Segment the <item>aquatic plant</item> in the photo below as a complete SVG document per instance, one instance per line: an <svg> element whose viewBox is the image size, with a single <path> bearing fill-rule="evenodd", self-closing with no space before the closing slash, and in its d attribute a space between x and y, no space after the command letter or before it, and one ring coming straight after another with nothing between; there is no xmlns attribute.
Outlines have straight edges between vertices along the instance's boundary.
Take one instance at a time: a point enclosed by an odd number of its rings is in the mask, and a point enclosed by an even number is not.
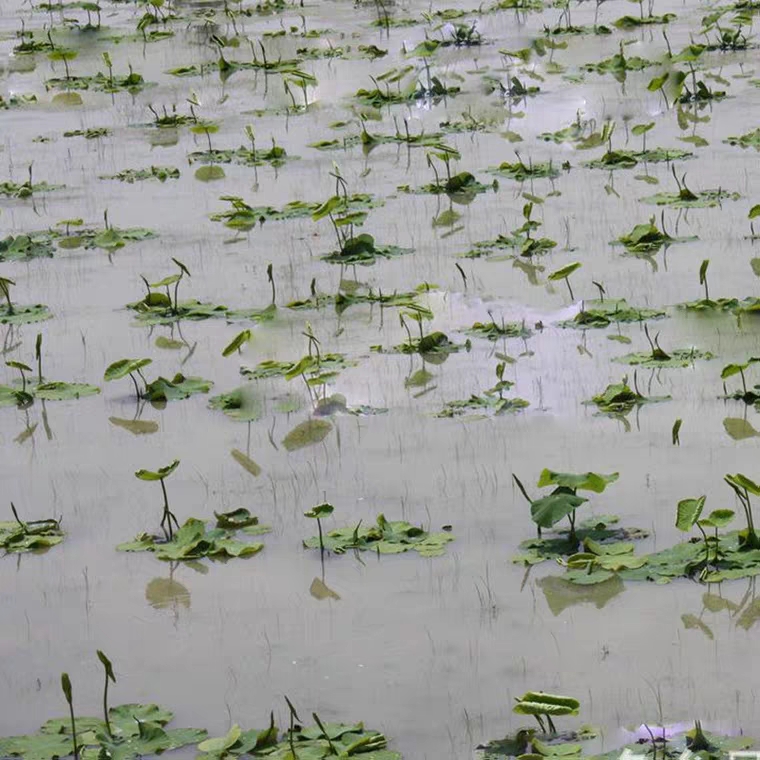
<svg viewBox="0 0 760 760"><path fill-rule="evenodd" d="M202 729L165 727L174 717L172 712L155 704L123 704L108 709L108 722L89 716L75 716L73 709L73 698L70 677L64 672L61 676L61 686L69 708L69 717L52 719L44 723L37 733L18 736L0 737L0 752L4 756L20 757L29 760L52 760L69 756L84 757L101 753L127 760L135 760L139 757L158 754L181 747L198 744L206 738L207 732Z"/></svg>
<svg viewBox="0 0 760 760"><path fill-rule="evenodd" d="M0 546L7 554L14 553L41 552L62 542L65 536L60 526L60 520L48 519L29 521L21 521L15 506L11 501L11 509L15 521L0 521Z"/></svg>
<svg viewBox="0 0 760 760"><path fill-rule="evenodd" d="M178 298L179 286L185 276L190 277L189 269L179 260L171 258L180 271L169 275L152 284L141 274L141 278L148 292L142 300L127 304L127 308L136 312L138 321L146 325L171 324L185 320L198 321L213 318L222 318L229 321L246 319L258 322L272 319L277 311L274 302L263 309L233 309L221 304L206 303L193 299L180 302ZM274 284L269 270L270 283ZM172 295L170 287L174 286Z"/></svg>
<svg viewBox="0 0 760 760"><path fill-rule="evenodd" d="M48 192L64 188L64 185L53 185L46 182L34 182L32 163L28 168L28 177L25 182L19 183L8 180L0 182L0 196L4 196L19 199L26 199L32 197L35 193Z"/></svg>
<svg viewBox="0 0 760 760"><path fill-rule="evenodd" d="M21 408L25 408L33 403L36 398L44 401L71 400L98 394L100 390L98 387L83 383L71 383L59 381L45 381L42 374L42 335L38 334L35 343L35 356L37 364L37 381L33 383L27 381L25 372L32 373L32 368L22 362L16 361L7 361L6 365L20 372L22 386L21 390L8 386L0 385L0 406L13 404Z"/></svg>
<svg viewBox="0 0 760 760"><path fill-rule="evenodd" d="M251 340L252 334L250 330L246 329L237 334L233 339L222 351L222 356L226 358L237 351L239 353L242 351L242 347Z"/></svg>
<svg viewBox="0 0 760 760"><path fill-rule="evenodd" d="M740 400L747 404L755 404L760 398L760 388L755 386L756 390L748 390L744 372L752 365L760 362L760 358L753 357L742 363L732 363L725 366L721 371L721 377L723 384L724 397ZM741 379L742 388L729 394L726 388L725 380L739 374Z"/></svg>
<svg viewBox="0 0 760 760"><path fill-rule="evenodd" d="M250 230L258 224L262 225L268 220L278 221L308 217L324 205L319 202L291 201L280 210L270 206L253 207L246 203L239 196L223 196L219 199L229 202L232 206L231 210L211 215L212 221L222 221L228 228L245 231ZM352 218L353 224L359 226L366 218L368 210L377 206L383 205L383 201L375 199L371 194L352 194L343 199L348 211L354 214Z"/></svg>
<svg viewBox="0 0 760 760"><path fill-rule="evenodd" d="M599 730L584 723L574 730L554 733L550 731L540 734L534 729L521 728L503 738L478 746L482 760L498 760L518 756L553 758L563 757L578 760L600 760L632 754L650 760L665 756L679 756L685 753L701 753L716 758L726 758L733 752L756 746L756 739L742 735L722 735L704 731L700 720L695 720L693 729L684 731L681 724L663 726L664 720L661 714L657 722L642 724L634 741L600 754L586 754L583 744L599 737ZM572 599L605 601L619 593L620 586L608 581L607 591L599 592L602 584L587 587L577 586L573 589L551 585L552 591L557 588L560 601L563 593L575 590ZM530 692L522 698L546 699L547 716L559 714L551 710L572 710L577 701L567 697L558 697L537 692ZM694 616L683 616L686 627L706 627ZM715 595L706 595L716 598L715 607L721 609L730 608L731 602ZM526 702L528 714L532 714L532 703ZM578 710L574 711L561 714L577 714ZM551 598L547 592L547 602Z"/></svg>
<svg viewBox="0 0 760 760"><path fill-rule="evenodd" d="M77 736L73 702L72 687L69 675L65 672L61 674L61 687L68 705L70 714L72 740L73 744L73 751L74 759L78 760L79 756L79 751L77 743Z"/></svg>
<svg viewBox="0 0 760 760"><path fill-rule="evenodd" d="M574 698L538 692L528 691L521 697L516 699L516 703L513 707L513 712L522 715L532 715L537 721L542 732L547 734L547 725L549 735L554 735L558 732L552 718L564 715L577 715L580 707L580 702Z"/></svg>
<svg viewBox="0 0 760 760"><path fill-rule="evenodd" d="M321 523L321 519L332 514L334 510L333 506L327 503L321 503L304 513L304 516L312 519L316 519L318 528L320 552L324 553L324 544L322 527Z"/></svg>
<svg viewBox="0 0 760 760"><path fill-rule="evenodd" d="M592 397L590 401L583 403L595 405L600 412L616 417L624 416L634 409L648 403L654 403L669 400L671 396L653 397L646 397L638 391L636 373L634 373L633 389L628 384L628 377L624 376L620 383L611 384L607 386L603 392Z"/></svg>
<svg viewBox="0 0 760 760"><path fill-rule="evenodd" d="M16 284L14 280L0 276L0 297L5 298L5 304L0 305L0 324L24 324L43 321L49 319L53 316L48 307L42 304L30 305L20 305L12 301L10 294L10 288Z"/></svg>
<svg viewBox="0 0 760 760"><path fill-rule="evenodd" d="M322 258L330 263L372 265L378 257L389 258L410 253L412 249L407 249L396 246L381 246L376 244L373 236L367 233L357 234L354 227L363 224L366 217L365 212L352 209L349 199L348 186L338 167L335 163L329 175L335 179L335 193L312 212L311 217L314 222L325 218L329 219L336 237L338 247L336 251L327 255Z"/></svg>
<svg viewBox="0 0 760 760"><path fill-rule="evenodd" d="M208 524L200 519L190 517L182 526L177 525L177 531L165 540L153 535L145 533L140 534L132 541L120 544L116 547L118 551L131 552L150 552L158 559L166 561L190 561L206 558L214 560L224 560L232 558L246 558L259 553L265 547L261 542L242 541L237 537L238 532L255 536L264 534L272 531L269 526L259 524L258 518L254 516L245 508L239 508L227 513L215 513L216 521Z"/></svg>
<svg viewBox="0 0 760 760"><path fill-rule="evenodd" d="M657 252L661 247L669 245L680 240L671 236L665 229L663 217L662 222L662 231L657 226L653 215L648 222L635 225L631 232L620 236L614 243L622 244L628 252L636 254L652 254Z"/></svg>
<svg viewBox="0 0 760 760"><path fill-rule="evenodd" d="M683 532L689 532L696 524L704 540L705 554L703 563L702 574L706 574L709 570L710 564L717 568L721 555L719 541L718 530L730 524L736 514L732 510L724 509L714 510L708 517L700 519L706 499L705 495L694 499L685 499L678 502L676 520L676 527ZM715 529L714 535L709 537L705 532L705 528Z"/></svg>
<svg viewBox="0 0 760 760"><path fill-rule="evenodd" d="M54 256L53 236L46 233L33 233L12 235L0 240L0 261L19 260L28 260L34 258L45 258ZM4 296L4 287L2 292Z"/></svg>
<svg viewBox="0 0 760 760"><path fill-rule="evenodd" d="M387 738L379 732L365 729L362 722L351 724L323 722L316 712L312 713L314 726L304 726L293 703L285 696L289 718L289 728L280 734L274 720L274 713L270 713L269 726L264 729L243 730L235 723L224 737L207 739L199 744L199 760L222 760L248 756L260 757L271 756L287 758L332 757L361 757L366 754L370 760L401 760L401 754L387 749Z"/></svg>
<svg viewBox="0 0 760 760"><path fill-rule="evenodd" d="M721 188L710 190L703 190L697 193L690 190L686 184L686 177L685 173L679 180L675 170L675 166L670 167L678 189L676 193L662 192L641 199L642 202L661 206L668 206L672 208L707 208L719 206L723 200L737 200L741 197L739 193L726 191Z"/></svg>
<svg viewBox="0 0 760 760"><path fill-rule="evenodd" d="M577 491L590 491L598 494L603 493L608 485L617 481L619 477L618 472L606 475L589 472L583 474L559 473L544 468L536 485L541 488L553 485L554 489L549 495L536 500L531 499L518 477L513 472L513 479L522 494L530 504L532 520L536 523L540 538L542 528L550 528L564 518L568 518L570 526L569 541L573 542L577 539L575 527L577 508L588 501L585 497L578 496Z"/></svg>
<svg viewBox="0 0 760 760"><path fill-rule="evenodd" d="M179 524L176 517L170 509L168 499L166 488L164 481L176 470L180 463L180 460L175 460L168 465L160 468L156 471L152 471L141 469L135 472L135 476L142 481L151 482L159 481L161 487L163 496L163 501L162 516L160 524L167 541L171 542L173 538L173 531L172 522L179 529Z"/></svg>
<svg viewBox="0 0 760 760"><path fill-rule="evenodd" d="M665 310L642 308L632 306L624 299L590 299L581 301L581 309L572 319L560 321L558 325L565 328L588 329L600 329L605 328L612 324L631 323L660 319L667 316Z"/></svg>
<svg viewBox="0 0 760 760"><path fill-rule="evenodd" d="M526 325L524 320L521 322L505 322L502 317L501 322L497 324L492 315L489 311L491 322L476 322L469 328L464 331L469 336L484 338L490 341L495 341L502 338L527 338L531 336L532 332Z"/></svg>
<svg viewBox="0 0 760 760"><path fill-rule="evenodd" d="M759 216L760 216L760 204L755 204L750 210L748 214L748 218L750 222L750 236L753 241L757 237L755 233L753 220Z"/></svg>
<svg viewBox="0 0 760 760"><path fill-rule="evenodd" d="M650 336L647 325L643 325L645 336L650 346L650 352L631 353L615 358L614 361L634 366L682 368L690 365L697 359L709 360L714 358L712 353L694 348L684 349L674 349L666 352L659 346L659 332L655 336L653 340Z"/></svg>
<svg viewBox="0 0 760 760"><path fill-rule="evenodd" d="M580 262L574 262L548 274L548 281L557 281L564 280L568 288L571 300L575 300L569 278L576 271L582 266Z"/></svg>
<svg viewBox="0 0 760 760"><path fill-rule="evenodd" d="M535 165L530 159L526 165L521 158L519 152L515 151L517 162L513 163L503 162L497 167L489 170L490 172L522 182L532 179L543 178L554 179L560 175L560 171L558 167L554 165L552 161L535 163ZM569 163L567 169L569 169Z"/></svg>
<svg viewBox="0 0 760 760"><path fill-rule="evenodd" d="M530 402L519 397L505 398L502 392L514 384L509 381L500 380L497 384L500 390L489 389L481 395L472 394L469 398L450 401L445 402L443 408L434 415L440 418L451 418L458 417L469 412L484 414L491 411L496 415L521 411L530 406Z"/></svg>
<svg viewBox="0 0 760 760"><path fill-rule="evenodd" d="M636 56L625 56L624 44L621 40L619 47L619 51L608 59L605 59L597 63L589 63L582 66L583 70L600 74L610 74L618 81L622 83L626 80L628 71L640 71L656 64L654 61L649 60Z"/></svg>
<svg viewBox="0 0 760 760"><path fill-rule="evenodd" d="M732 146L737 146L744 148L752 147L756 150L760 150L760 128L757 129L739 136L730 136L725 139L724 142Z"/></svg>
<svg viewBox="0 0 760 760"><path fill-rule="evenodd" d="M108 699L108 693L109 681L116 683L116 679L111 661L100 649L96 651L97 656L104 668L104 688L103 701L104 721L108 735L113 736L109 718Z"/></svg>
<svg viewBox="0 0 760 760"><path fill-rule="evenodd" d="M163 183L168 179L178 179L180 176L180 170L175 167L169 166L152 166L146 169L127 169L112 175L100 175L100 179L106 179L117 180L131 184L137 181L142 181L151 179L155 179Z"/></svg>
<svg viewBox="0 0 760 760"><path fill-rule="evenodd" d="M315 350L296 361L285 361L265 360L259 363L254 367L241 366L241 375L255 379L263 379L277 377L282 377L288 381L298 377L303 377L308 386L323 385L335 378L341 370L356 363L339 353L323 353Z"/></svg>
<svg viewBox="0 0 760 760"><path fill-rule="evenodd" d="M437 194L445 193L455 200L462 202L469 202L479 193L485 192L498 186L498 184L489 186L479 182L472 173L465 171L452 175L451 162L461 157L458 151L445 145L440 145L438 150L431 150L426 153L427 166L433 171L435 181L420 187L419 192ZM444 181L439 174L434 158L445 167L446 178Z"/></svg>
<svg viewBox="0 0 760 760"><path fill-rule="evenodd" d="M382 513L377 517L375 525L368 527L362 527L361 520L353 527L340 528L321 535L304 540L303 544L307 548L319 548L322 552L327 551L341 555L350 549L361 551L372 551L378 554L396 554L414 550L423 557L435 557L445 553L446 544L455 539L449 532L430 533L405 521L388 521Z"/></svg>
<svg viewBox="0 0 760 760"><path fill-rule="evenodd" d="M739 473L733 475L726 475L723 480L733 490L743 509L747 523L747 528L739 534L739 544L741 549L752 550L760 548L760 539L755 532L750 495L760 496L760 486L743 474Z"/></svg>
<svg viewBox="0 0 760 760"><path fill-rule="evenodd" d="M511 249L516 251L515 256L527 259L548 253L557 246L557 241L544 237L534 237L533 232L539 229L543 224L539 221L532 218L535 202L530 201L522 206L522 214L524 221L521 226L513 230L508 235L500 234L495 239L476 242L474 248L462 255L467 258L479 258L501 249Z"/></svg>
<svg viewBox="0 0 760 760"><path fill-rule="evenodd" d="M53 77L46 80L45 85L46 89L84 90L92 90L113 93L124 91L135 94L148 86L142 75L133 71L132 66L128 65L129 73L122 76L114 76L111 68L107 75L99 71L93 75L71 76L68 67L68 61L76 57L76 51L57 49L48 55L55 60L63 60L66 72L66 77L62 78Z"/></svg>
<svg viewBox="0 0 760 760"><path fill-rule="evenodd" d="M191 132L206 134L208 141L208 149L203 151L195 151L190 153L188 157L191 163L197 161L215 163L235 163L241 165L255 167L269 165L276 168L282 166L289 160L297 160L299 156L290 156L283 147L277 144L273 135L271 139L272 145L270 149L257 149L254 130L249 124L244 130L251 144L250 148L243 146L233 149L216 149L212 148L209 135L218 131L218 126L209 124L200 124L191 128Z"/></svg>
<svg viewBox="0 0 760 760"><path fill-rule="evenodd" d="M133 383L135 390L135 394L138 399L143 397L147 391L148 383L141 371L143 367L150 365L153 361L147 357L140 359L122 359L115 362L108 366L104 373L104 380L107 382L120 379L129 376ZM143 391L140 390L135 375L139 376L143 384Z"/></svg>

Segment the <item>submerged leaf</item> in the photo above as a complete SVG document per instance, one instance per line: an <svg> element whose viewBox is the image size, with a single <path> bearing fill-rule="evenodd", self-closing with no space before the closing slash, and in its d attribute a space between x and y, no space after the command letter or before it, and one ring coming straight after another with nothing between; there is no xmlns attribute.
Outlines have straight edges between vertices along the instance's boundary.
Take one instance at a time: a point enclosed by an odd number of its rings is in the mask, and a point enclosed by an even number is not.
<svg viewBox="0 0 760 760"><path fill-rule="evenodd" d="M33 389L33 395L37 398L44 400L71 400L99 394L100 390L98 387L82 383L50 382L37 385Z"/></svg>
<svg viewBox="0 0 760 760"><path fill-rule="evenodd" d="M261 468L258 464L245 454L237 449L232 449L230 453L234 460L250 474L257 478L261 473Z"/></svg>
<svg viewBox="0 0 760 760"><path fill-rule="evenodd" d="M322 419L310 419L298 425L289 432L281 442L287 451L291 452L323 441L331 431L334 426L329 421Z"/></svg>

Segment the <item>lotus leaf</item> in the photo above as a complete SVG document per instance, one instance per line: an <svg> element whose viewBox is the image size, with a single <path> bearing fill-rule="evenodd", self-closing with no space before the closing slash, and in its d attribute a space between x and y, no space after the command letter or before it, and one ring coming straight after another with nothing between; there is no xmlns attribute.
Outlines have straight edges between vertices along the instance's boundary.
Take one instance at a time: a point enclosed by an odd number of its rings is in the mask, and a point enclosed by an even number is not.
<svg viewBox="0 0 760 760"><path fill-rule="evenodd" d="M178 372L171 380L161 377L147 384L143 397L152 402L163 402L188 398L189 396L200 393L208 393L212 386L212 382L199 377L186 377Z"/></svg>
<svg viewBox="0 0 760 760"><path fill-rule="evenodd" d="M248 557L258 553L265 547L262 543L242 542L234 537L237 529L229 529L217 527L209 529L203 521L190 517L175 533L171 542L144 533L136 537L134 541L123 543L117 546L117 550L128 552L151 551L159 559L170 561L196 560L205 557L212 559L224 559L234 557Z"/></svg>
<svg viewBox="0 0 760 760"><path fill-rule="evenodd" d="M360 523L353 527L340 528L326 533L323 537L324 550L340 555L351 549L362 551L372 551L382 554L395 554L413 550L426 557L440 556L445 553L446 544L455 539L450 533L430 533L405 521L388 521L380 513L374 526L362 527ZM315 536L304 541L304 547L320 549L320 536Z"/></svg>

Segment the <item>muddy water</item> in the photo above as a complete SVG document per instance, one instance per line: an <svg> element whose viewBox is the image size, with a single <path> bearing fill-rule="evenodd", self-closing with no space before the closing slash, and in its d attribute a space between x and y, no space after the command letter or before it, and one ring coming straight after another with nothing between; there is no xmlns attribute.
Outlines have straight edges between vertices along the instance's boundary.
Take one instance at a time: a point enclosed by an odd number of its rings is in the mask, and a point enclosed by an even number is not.
<svg viewBox="0 0 760 760"><path fill-rule="evenodd" d="M56 319L15 329L6 339L4 359L30 361L37 332L44 334L46 376L102 385L98 397L0 411L0 492L31 517L62 515L68 540L43 556L5 557L0 575L0 735L30 731L63 708L57 677L63 669L72 674L79 712L97 711L100 676L93 651L103 648L117 665L119 701L159 701L175 710L181 723L223 732L231 722L260 725L284 694L325 719L361 719L388 734L407 758L468 758L474 745L518 726L511 699L529 688L573 694L583 701L583 720L600 725L610 746L623 724L699 717L733 729L757 730L755 631L726 614L702 613L702 585L628 585L611 598L559 598L541 578L557 572L547 564L527 573L508 559L534 529L511 475L533 484L541 470L620 472L620 481L592 502L595 510L652 531L649 548L672 544L675 502L705 492L710 507L734 506L721 479L725 472L757 473L757 440L733 441L722 424L745 410L718 400L720 367L758 351L754 320L686 315L674 309L657 327L664 348L697 346L719 357L686 369L638 373L649 393L674 399L630 415L630 430L581 404L626 371L611 358L647 346L639 325L623 325L632 347L606 340L612 329L582 334L554 324L596 293L591 280L638 306L665 306L699 297L698 264L710 257L710 295L744 297L756 293L746 217L758 182L757 156L721 141L754 129L759 91L737 75L752 71L752 53L710 53L709 66L730 81L730 98L701 111L696 132L710 143L678 166L693 190L721 186L744 196L719 208L665 213L671 232L700 238L644 261L608 244L652 213L638 198L676 186L665 163L647 167L659 187L635 179L640 169L613 173L582 168L583 161L601 154L538 141L537 134L566 127L579 111L597 123L616 120L615 148L626 144L626 126L654 120L647 144L688 148L673 112L645 85L659 68L629 73L625 85L591 73L577 84L546 73L547 58L533 59L542 93L508 110L498 93L484 93L482 70L507 81L499 50L524 48L560 15L557 9L517 17L511 10L479 18L482 47L442 51L431 62L432 72L464 89L457 98L382 111L368 130L388 134L393 115L429 132L465 111L496 124L492 132L445 136L463 156L456 166L490 182L486 169L515 156L573 165L557 179L520 185L508 179L467 205L455 205L462 229L449 236L430 222L450 205L447 198L399 193L396 187L433 181L422 149L391 145L320 153L308 143L358 133L350 95L379 73L408 62L402 52L424 39L426 24L386 31L371 28L375 7L330 1L236 22L242 38L301 24L334 30L320 39L269 38L269 58L292 56L299 46L375 44L391 52L382 60L306 61L300 66L318 77L307 112L289 115L280 77L241 71L229 77L172 78L167 69L214 60L208 34L235 35L216 3L177 3L172 40L106 42L106 36L131 33L144 9L104 2L101 32L60 31L59 41L79 50L72 74L102 71L101 51L109 50L118 74L130 65L154 85L136 95L83 92L80 108L57 107L43 81L64 71L44 55L13 57L20 21L36 31L63 18L8 0L0 8L0 94L36 93L38 104L0 112L0 179L24 180L31 161L35 178L67 187L31 200L0 201L2 236L44 229L72 217L148 228L160 236L116 251L57 250L54 258L0 264L20 303L48 303ZM309 398L297 381L257 381L264 418L247 426L209 409L204 396L138 410L129 381L102 384L103 368L121 357L152 357L151 377L178 372L213 379L216 393L240 386L239 366L305 354L307 320L323 346L357 360L330 387L350 402L389 409L383 416L333 418L334 429L322 443L290 453L280 443L288 431L309 417ZM291 311L284 304L307 295L313 277L321 292L334 292L342 275L390 292L429 283L434 328L463 343L462 329L489 315L546 325L526 342L472 340L472 347L433 367L427 394L405 386L422 359L368 351L405 340L395 310ZM274 527L263 552L250 560L174 569L147 555L116 554L114 545L158 524L160 493L132 473L182 459L168 489L179 519L245 506ZM344 271L319 259L335 245L327 222L277 221L238 235L208 217L227 208L220 195L240 196L253 206L326 199L333 191L332 162L336 161L351 190L386 198L364 224L380 243L414 247L414 255ZM319 601L308 590L321 571L318 554L299 545L313 530L302 512L326 497L337 508L329 527L385 515L433 527L452 524L456 540L443 557L327 558L323 580L341 599ZM143 296L140 273L155 281L170 271L172 255L185 262L193 276L182 284L184 296L250 309L270 302L266 266L273 263L279 307L275 321L257 326L241 357L221 358L221 349L243 326L208 320L174 328L137 326L124 305ZM273 136L295 159L278 170L224 165L225 179L199 183L186 156L207 140L184 127L158 141L148 104L186 109L191 92L197 94L199 116L220 124L214 147L236 147L250 122L262 146ZM536 213L542 234L559 242L536 286L508 260L461 259L473 244L520 226L524 192L544 196L558 189ZM494 383L495 350L517 358L506 374L531 407L519 415L475 420L434 418L444 402L484 391ZM616 53L622 37L628 56L661 57L665 43L654 29L572 39L552 57L570 72ZM679 14L667 31L674 51L687 44L709 6L691 2L654 8ZM152 165L177 165L181 179L128 184L99 179L99 175ZM547 284L545 274L576 260L573 306L563 283ZM138 415L157 431L137 436L110 421ZM755 588L739 580L710 590L736 602ZM638 9L628 3L606 2L599 11L602 24ZM273 400L289 391L302 398L300 411L277 414ZM261 466L258 478L242 470L229 454L243 450ZM101 139L63 138L63 131L100 127L113 130ZM395 11L420 21L429 4L412 2ZM685 614L700 616L714 636L683 627ZM573 8L573 24L593 24L592 7ZM161 335L186 342L180 351L157 348ZM671 446L670 430L682 418L681 447ZM217 27L199 20L202 9L216 10ZM508 129L524 139L512 144L500 134ZM246 43L229 58L248 58Z"/></svg>

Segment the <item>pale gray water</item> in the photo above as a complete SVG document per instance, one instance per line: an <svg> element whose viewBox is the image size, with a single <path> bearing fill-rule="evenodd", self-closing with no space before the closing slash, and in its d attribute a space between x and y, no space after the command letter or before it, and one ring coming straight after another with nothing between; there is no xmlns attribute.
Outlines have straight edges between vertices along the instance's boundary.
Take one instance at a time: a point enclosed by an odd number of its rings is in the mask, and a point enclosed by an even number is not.
<svg viewBox="0 0 760 760"><path fill-rule="evenodd" d="M610 175L580 164L603 153L537 141L537 134L567 126L580 108L586 118L617 120L613 146L625 145L625 123L656 122L647 145L684 148L674 113L645 85L659 68L629 73L624 91L612 77L589 74L581 85L546 74L541 94L516 108L525 116L508 120L497 95L484 95L475 68L503 66L497 50L524 48L560 11L518 18L510 11L483 17L477 25L488 45L437 54L433 72L462 75L464 94L433 107L391 110L430 131L469 108L524 137L514 145L497 133L445 136L463 154L458 166L489 182L485 169L515 157L571 162L570 173L522 187L510 180L458 210L464 229L448 238L430 222L449 203L442 197L395 194L398 185L433 181L423 149L383 144L372 151L318 152L307 144L358 130L330 130L332 121L352 119L349 96L379 73L406 62L400 49L423 40L425 26L370 32L375 6L330 1L240 23L239 31L252 39L306 16L309 28L333 28L332 44L375 44L390 51L384 59L302 63L319 81L306 115L254 117L240 112L289 104L279 79L240 71L221 84L217 74L187 79L168 76L166 69L215 58L197 22L175 21L172 41L110 44L73 32L67 43L80 49L72 74L102 71L101 50L109 49L117 74L130 64L155 86L137 95L84 92L82 108L56 108L42 82L64 70L38 52L29 71L11 55L20 21L37 30L51 17L13 0L0 8L0 94L35 92L39 104L0 112L0 179L23 181L32 160L35 179L68 186L30 201L0 199L0 236L41 229L72 216L98 224L106 207L113 225L150 227L161 236L108 254L98 250L56 251L55 258L0 264L20 303L48 303L56 319L15 329L8 359L31 361L37 330L44 334L46 376L101 385L100 397L45 404L50 437L42 425L42 406L0 409L0 514L11 498L29 519L62 514L68 540L43 556L4 557L0 564L0 735L26 732L65 710L58 674L71 673L79 713L97 712L101 676L94 650L105 649L117 668L114 701L157 701L177 711L178 725L201 725L217 735L233 723L263 725L272 706L285 723L283 694L324 719L364 720L411 758L468 758L474 745L521 725L511 701L529 688L571 694L583 701L582 720L603 726L611 746L619 726L660 718L672 721L698 717L757 732L755 632L724 613L702 615L715 640L682 625L682 614L700 615L705 587L683 581L663 587L631 584L600 609L587 603L552 613L538 580L557 571L545 564L526 574L508 559L533 532L526 504L510 482L513 471L532 487L541 470L621 472L620 481L594 500L594 510L653 531L650 548L680 539L673 525L676 501L705 492L709 507L734 506L723 473L757 474L758 441L729 439L721 421L745 414L739 403L721 401L720 367L758 353L757 324L678 313L653 325L665 349L695 345L719 357L688 369L638 373L653 395L672 394L673 401L631 414L631 433L580 403L627 372L610 358L647 345L639 325L621 326L632 347L606 340L613 328L582 334L552 326L570 307L565 284L532 286L510 261L457 259L475 243L521 225L522 190L545 196L552 186L562 192L533 213L558 248L541 262L546 274L576 259L584 264L572 279L576 299L596 297L592 279L638 306L664 306L701 297L698 264L710 257L710 295L746 297L757 291L747 217L760 174L756 154L721 142L754 129L760 91L736 75L753 67L756 53L710 53L708 63L730 81L730 98L701 111L697 133L710 142L677 167L693 190L721 186L742 194L742 200L681 213L677 233L700 238L656 255L657 270L608 243L654 212L637 199L675 186L665 163L648 166L659 187L635 180L635 170ZM196 349L182 371L214 380L216 393L241 385L238 368L267 358L294 359L305 353L307 320L326 349L359 360L330 387L350 402L389 408L387 416L334 418L335 430L320 444L288 454L279 442L310 414L300 381L257 381L271 409L250 428L210 409L201 395L141 413L159 432L138 437L108 422L136 413L130 381L102 384L103 368L124 356L153 358L148 376L172 376L187 353L154 346L170 329L138 327L124 305L143 296L140 274L156 280L172 270L170 256L182 259L193 273L182 285L184 296L251 308L270 302L265 266L273 261L279 304L307 296L313 276L322 292L334 292L340 269L318 259L335 244L327 221L268 222L231 244L234 233L207 217L226 208L219 195L239 195L254 206L330 196L333 159L354 191L389 196L364 225L381 242L415 247L415 254L357 270L358 279L389 292L432 282L439 288L422 298L436 313L432 327L463 343L462 329L487 315L547 324L505 374L532 406L520 415L470 421L433 418L443 403L491 387L497 349L517 358L526 348L518 339L494 346L482 340L431 370L433 390L417 399L403 381L422 365L419 357L369 353L369 345L391 346L406 339L395 311L353 307L344 313L279 309L275 322L256 326L242 357L221 358L221 349L244 325L215 320L182 324L182 337ZM179 520L245 505L274 527L258 557L209 566L207 574L113 551L116 544L158 526L159 488L136 480L132 472L176 459L183 462L167 486ZM320 602L308 594L320 557L299 544L315 531L301 513L325 497L337 507L329 528L384 514L434 527L452 523L456 539L444 557L328 557L325 581L342 599ZM186 107L191 91L201 100L199 115L220 123L214 147L237 147L251 122L262 145L272 136L300 161L257 169L225 164L226 179L206 184L196 181L186 154L204 147L206 137L180 127L176 144L151 147L147 104ZM658 29L570 39L553 57L571 70L616 53L620 37L633 41L626 55L661 56L665 45ZM680 15L667 29L674 51L686 45L709 5L692 2L656 5ZM153 164L179 166L181 179L130 184L100 180L97 176ZM145 596L150 581L171 576L191 595L166 609L154 609ZM104 2L103 22L112 32L132 30L143 10ZM305 407L289 415L273 413L271 399L288 391L302 395ZM265 42L272 57L325 41L277 39ZM608 1L600 8L600 23L639 11L635 4ZM64 130L106 126L114 133L98 140L61 137ZM232 460L230 449L246 450L263 470L255 479ZM712 590L738 603L749 581L737 581ZM573 24L593 23L593 6L573 8ZM418 19L430 4L408 1L398 10ZM369 132L389 134L394 126L387 111ZM674 419L683 418L680 447L670 446ZM566 218L574 252L564 252ZM469 277L466 293L455 261ZM665 213L671 232L679 213ZM245 46L227 56L248 58ZM532 60L542 73L548 58ZM32 437L16 438L37 423Z"/></svg>

